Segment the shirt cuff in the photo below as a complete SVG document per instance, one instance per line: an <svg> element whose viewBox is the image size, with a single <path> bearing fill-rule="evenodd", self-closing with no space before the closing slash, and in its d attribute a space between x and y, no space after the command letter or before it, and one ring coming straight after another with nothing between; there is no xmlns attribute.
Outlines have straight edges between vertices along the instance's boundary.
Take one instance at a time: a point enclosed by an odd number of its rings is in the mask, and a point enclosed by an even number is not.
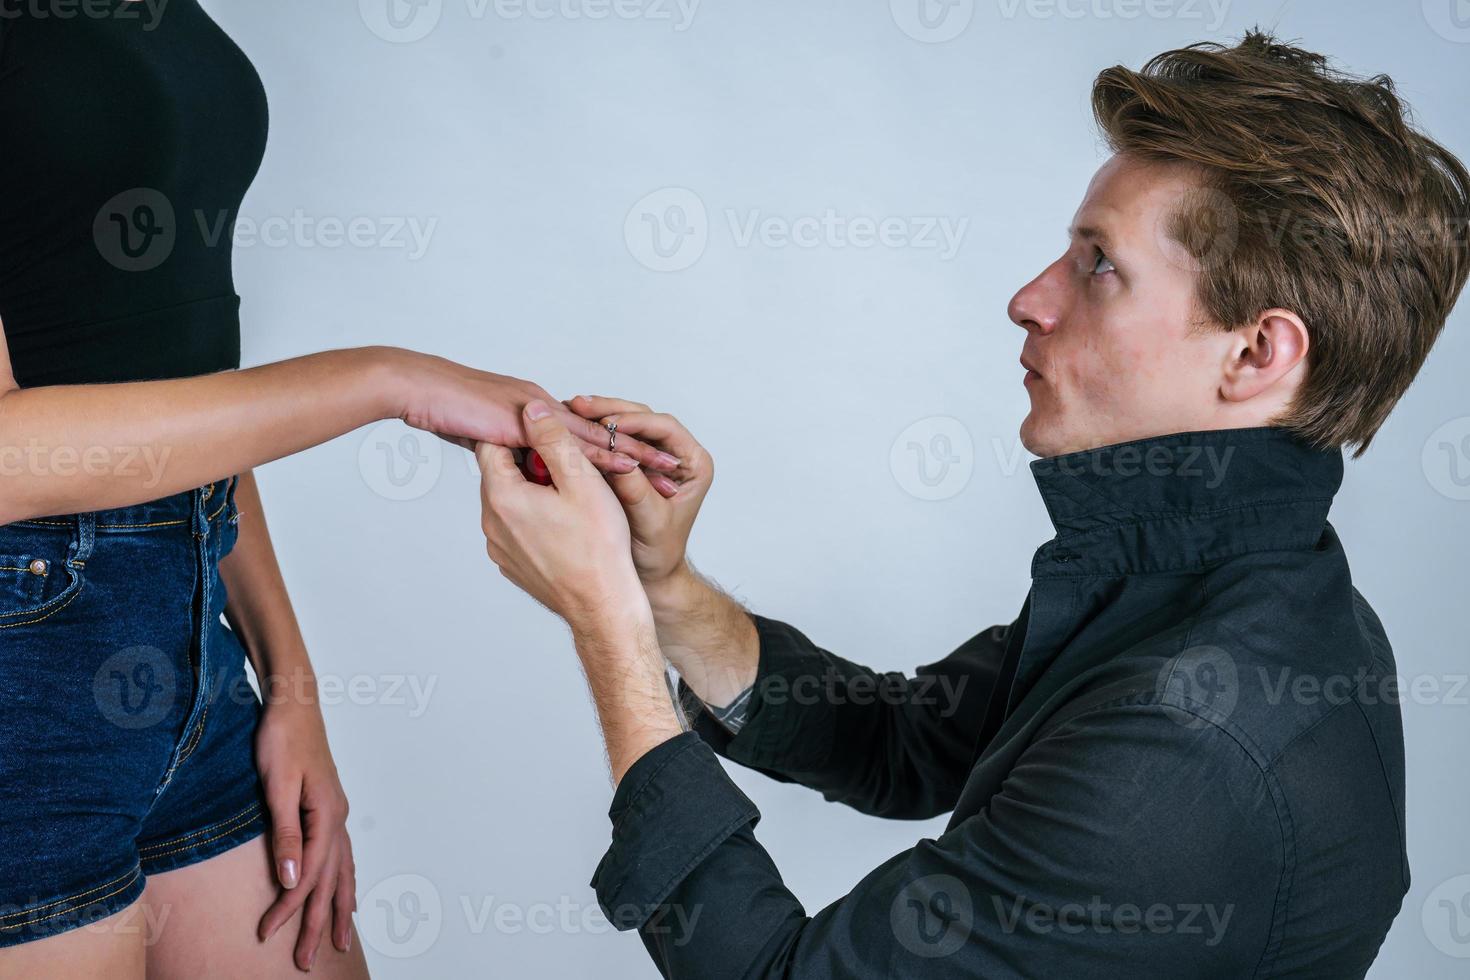
<svg viewBox="0 0 1470 980"><path fill-rule="evenodd" d="M686 731L649 750L629 768L617 786L608 814L613 824L611 845L597 867L590 883L605 916L619 931L640 928L680 882L734 832L759 820L760 812L727 775L712 750L694 731Z"/></svg>
<svg viewBox="0 0 1470 980"><path fill-rule="evenodd" d="M677 696L691 727L721 756L769 775L795 768L822 766L832 749L834 700L822 695L823 685L843 682L837 660L814 645L806 636L787 623L750 613L758 634L759 656L757 673L747 704L744 721L736 733L721 725L682 678L676 686Z"/></svg>

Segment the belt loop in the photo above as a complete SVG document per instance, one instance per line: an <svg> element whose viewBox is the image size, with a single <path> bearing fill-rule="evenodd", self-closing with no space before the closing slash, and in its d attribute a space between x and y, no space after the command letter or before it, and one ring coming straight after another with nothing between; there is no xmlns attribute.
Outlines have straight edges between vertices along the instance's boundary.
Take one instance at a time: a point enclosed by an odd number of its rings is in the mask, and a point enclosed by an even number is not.
<svg viewBox="0 0 1470 980"><path fill-rule="evenodd" d="M68 564L74 566L83 565L93 551L95 541L96 525L96 515L94 511L76 514L78 528L76 541L73 548L73 552L68 560Z"/></svg>

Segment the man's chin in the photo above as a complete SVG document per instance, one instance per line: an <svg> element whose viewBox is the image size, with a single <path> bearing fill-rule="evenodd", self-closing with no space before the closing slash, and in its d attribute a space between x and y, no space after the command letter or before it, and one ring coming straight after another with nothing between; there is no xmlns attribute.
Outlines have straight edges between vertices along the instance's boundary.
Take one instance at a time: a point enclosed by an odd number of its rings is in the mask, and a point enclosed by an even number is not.
<svg viewBox="0 0 1470 980"><path fill-rule="evenodd" d="M1028 452L1037 457L1045 457L1058 454L1054 448L1058 443L1048 429L1045 419L1040 417L1034 408L1022 421L1019 432L1019 438L1022 445Z"/></svg>

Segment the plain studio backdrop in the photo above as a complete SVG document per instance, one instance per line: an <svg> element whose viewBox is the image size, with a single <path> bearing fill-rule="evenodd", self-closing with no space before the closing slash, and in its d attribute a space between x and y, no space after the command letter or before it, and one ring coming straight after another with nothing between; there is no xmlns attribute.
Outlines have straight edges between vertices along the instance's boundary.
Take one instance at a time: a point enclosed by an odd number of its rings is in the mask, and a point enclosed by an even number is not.
<svg viewBox="0 0 1470 980"><path fill-rule="evenodd" d="M792 622L829 650L878 669L910 671L1020 609L1032 551L1052 534L1015 433L1028 405L1006 301L1064 248L1064 229L1104 153L1089 114L1089 86L1098 70L1198 40L1230 41L1258 23L1362 73L1389 72L1427 130L1469 159L1470 5L1463 0L1381 3L1334 0L911 0L799 3L744 0L204 0L257 65L271 97L270 148L235 229L247 366L343 345L399 344L540 382L560 399L584 392L631 397L677 415L714 454L718 475L690 545L694 562L757 611ZM376 977L653 977L640 942L607 926L587 882L609 839L610 783L593 711L565 627L500 576L483 551L476 475L467 453L390 422L260 470L271 527L322 683L331 739L352 806L363 936ZM1351 463L1333 514L1360 588L1383 616L1403 677L1412 886L1373 975L1462 977L1470 951L1470 806L1465 545L1470 524L1470 301L1466 301L1368 455ZM842 895L872 867L944 825L879 821L735 768L733 776L764 813L757 833L810 913Z"/></svg>

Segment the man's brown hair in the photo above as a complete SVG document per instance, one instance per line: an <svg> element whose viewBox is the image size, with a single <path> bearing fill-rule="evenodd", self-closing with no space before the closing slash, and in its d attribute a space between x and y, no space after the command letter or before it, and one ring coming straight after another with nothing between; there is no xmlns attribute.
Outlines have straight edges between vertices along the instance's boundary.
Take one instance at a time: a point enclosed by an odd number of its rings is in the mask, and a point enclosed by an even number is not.
<svg viewBox="0 0 1470 980"><path fill-rule="evenodd" d="M1332 69L1325 58L1253 30L1234 48L1206 42L1154 56L1139 73L1120 66L1101 72L1092 91L1093 112L1112 151L1143 159L1187 163L1200 168L1205 190L1174 215L1165 233L1185 248L1199 272L1198 297L1206 317L1227 328L1242 327L1270 308L1288 308L1304 320L1310 335L1306 378L1287 414L1274 421L1321 447L1355 445L1360 456L1421 367L1468 277L1467 220L1470 216L1470 174L1454 155L1416 129L1389 76L1358 78Z"/></svg>

